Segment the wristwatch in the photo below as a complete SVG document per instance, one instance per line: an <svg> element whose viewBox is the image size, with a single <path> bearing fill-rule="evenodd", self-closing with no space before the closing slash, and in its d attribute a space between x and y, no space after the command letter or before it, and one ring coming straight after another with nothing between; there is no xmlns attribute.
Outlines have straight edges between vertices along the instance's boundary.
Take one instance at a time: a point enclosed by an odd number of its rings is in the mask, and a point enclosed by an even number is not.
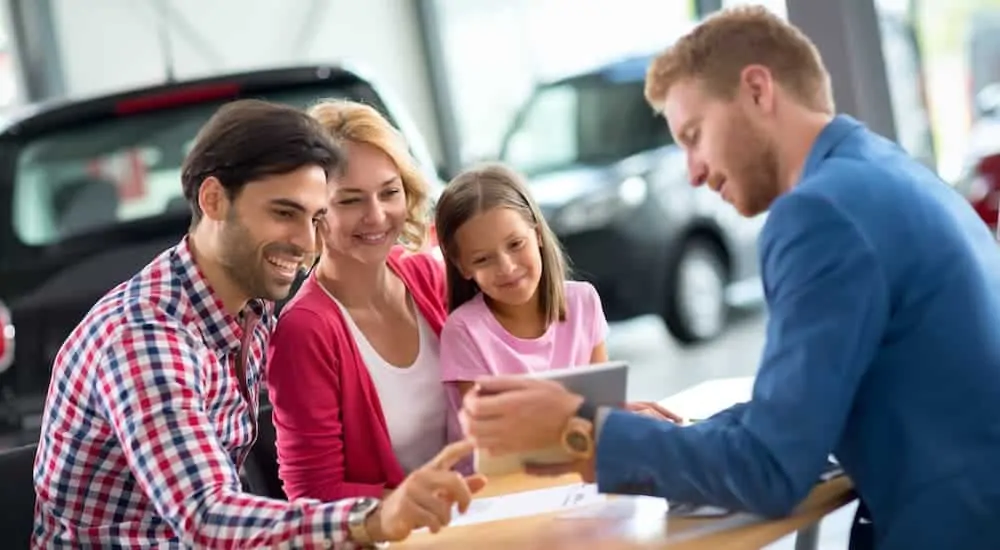
<svg viewBox="0 0 1000 550"><path fill-rule="evenodd" d="M586 460L591 458L594 452L593 427L593 423L585 419L575 416L570 419L564 428L561 437L561 446L570 456L576 460Z"/></svg>
<svg viewBox="0 0 1000 550"><path fill-rule="evenodd" d="M361 497L351 507L348 512L348 517L347 521L349 534L352 541L359 545L374 545L375 543L368 532L366 525L367 518L380 506L381 502L379 499L371 497Z"/></svg>

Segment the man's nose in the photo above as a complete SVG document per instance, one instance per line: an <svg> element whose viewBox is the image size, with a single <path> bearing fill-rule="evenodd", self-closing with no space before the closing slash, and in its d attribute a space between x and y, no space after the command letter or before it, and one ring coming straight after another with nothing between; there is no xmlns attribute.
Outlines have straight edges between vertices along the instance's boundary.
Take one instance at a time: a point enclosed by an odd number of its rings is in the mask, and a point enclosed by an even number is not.
<svg viewBox="0 0 1000 550"><path fill-rule="evenodd" d="M315 252L318 247L321 246L321 235L320 226L312 221L312 219L306 219L304 224L298 227L291 242L304 253L307 254Z"/></svg>
<svg viewBox="0 0 1000 550"><path fill-rule="evenodd" d="M691 185L696 186L700 186L706 182L708 173L707 166L693 155L689 153L687 156L687 168Z"/></svg>

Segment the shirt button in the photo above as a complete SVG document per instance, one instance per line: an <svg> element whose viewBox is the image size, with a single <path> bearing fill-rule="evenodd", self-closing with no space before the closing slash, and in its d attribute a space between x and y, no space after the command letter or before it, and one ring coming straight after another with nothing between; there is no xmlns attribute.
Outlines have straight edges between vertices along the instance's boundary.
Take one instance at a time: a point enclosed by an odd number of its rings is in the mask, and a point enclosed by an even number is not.
<svg viewBox="0 0 1000 550"><path fill-rule="evenodd" d="M327 550L329 550L334 547L333 546L333 541L329 539L325 539L323 542L323 548Z"/></svg>

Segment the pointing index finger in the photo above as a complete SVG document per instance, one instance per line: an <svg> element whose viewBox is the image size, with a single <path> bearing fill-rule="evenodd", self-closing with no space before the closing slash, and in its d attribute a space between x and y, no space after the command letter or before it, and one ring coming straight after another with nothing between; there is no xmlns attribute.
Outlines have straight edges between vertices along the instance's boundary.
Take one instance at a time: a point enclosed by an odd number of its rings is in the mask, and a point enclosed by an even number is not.
<svg viewBox="0 0 1000 550"><path fill-rule="evenodd" d="M457 464L461 460L470 454L474 448L473 442L469 440L464 440L447 445L440 453L431 460L430 467L437 470L449 470Z"/></svg>

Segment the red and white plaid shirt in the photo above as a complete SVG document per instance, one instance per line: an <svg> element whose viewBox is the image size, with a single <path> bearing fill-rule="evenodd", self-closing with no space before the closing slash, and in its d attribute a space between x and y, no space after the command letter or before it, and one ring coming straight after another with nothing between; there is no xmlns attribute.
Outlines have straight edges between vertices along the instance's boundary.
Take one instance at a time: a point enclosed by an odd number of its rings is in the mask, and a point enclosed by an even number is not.
<svg viewBox="0 0 1000 550"><path fill-rule="evenodd" d="M325 504L308 500L283 502L242 493L238 471L256 438L256 420L264 357L274 318L261 302L253 302L239 317L263 322L251 323L245 364L250 400L244 399L236 374L243 332L240 320L226 313L193 260L186 238L100 300L68 338L56 358L49 389L34 472L37 501L33 547L204 548L292 547L297 548L354 548L347 540L347 515L353 499Z"/></svg>

